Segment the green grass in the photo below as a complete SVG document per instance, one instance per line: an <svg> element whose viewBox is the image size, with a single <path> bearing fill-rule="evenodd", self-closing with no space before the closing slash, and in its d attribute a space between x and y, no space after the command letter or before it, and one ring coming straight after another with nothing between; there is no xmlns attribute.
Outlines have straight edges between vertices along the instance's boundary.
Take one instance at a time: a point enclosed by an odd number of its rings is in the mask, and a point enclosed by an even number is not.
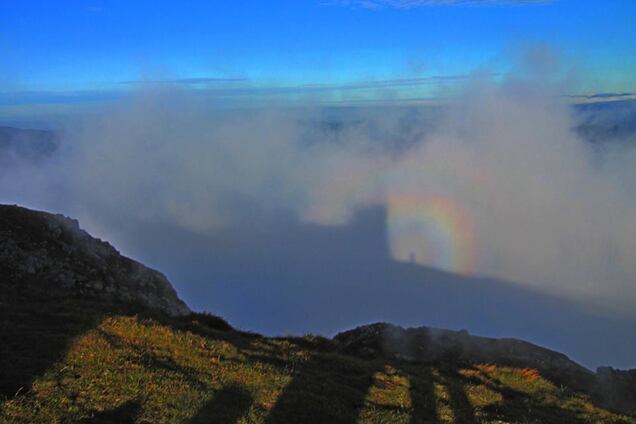
<svg viewBox="0 0 636 424"><path fill-rule="evenodd" d="M532 370L483 365L456 369L448 364L422 365L398 361L364 360L339 353L336 342L313 336L272 339L232 330L221 320L212 316L196 314L186 319L171 319L128 309L121 305L105 305L85 300L71 300L51 303L43 299L39 301L0 303L0 324L3 346L0 351L0 386L4 395L0 402L0 423L399 423L636 423L635 418L616 415L595 406L586 397L554 385Z"/></svg>

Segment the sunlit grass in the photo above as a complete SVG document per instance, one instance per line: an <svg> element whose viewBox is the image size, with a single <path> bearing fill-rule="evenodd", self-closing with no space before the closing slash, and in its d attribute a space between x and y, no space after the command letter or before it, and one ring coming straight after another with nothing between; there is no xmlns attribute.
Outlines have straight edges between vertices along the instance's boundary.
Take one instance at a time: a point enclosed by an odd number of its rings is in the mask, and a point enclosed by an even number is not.
<svg viewBox="0 0 636 424"><path fill-rule="evenodd" d="M571 420L590 423L636 423L634 419L615 415L594 406L584 397L563 390L541 377L536 371L485 365L455 369L446 364L428 365L376 360L363 360L340 354L330 342L314 336L297 339L270 339L239 332L214 329L195 319L183 326L135 315L105 317L97 326L75 337L63 356L33 381L31 387L3 401L0 423L47 423L90 422L91 417L110 416L131 418L128 422L149 423L224 422L253 423L291 422L283 417L302 416L302 422L421 423L515 422L524 423L567 422Z"/></svg>

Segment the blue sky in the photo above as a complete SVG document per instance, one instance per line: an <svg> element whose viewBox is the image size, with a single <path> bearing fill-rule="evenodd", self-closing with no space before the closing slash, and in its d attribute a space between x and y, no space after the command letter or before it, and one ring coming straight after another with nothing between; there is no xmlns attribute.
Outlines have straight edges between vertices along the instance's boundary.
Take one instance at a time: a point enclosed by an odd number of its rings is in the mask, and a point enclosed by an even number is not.
<svg viewBox="0 0 636 424"><path fill-rule="evenodd" d="M478 71L502 75L515 68L517 59L528 46L541 46L552 51L561 64L561 74L571 78L570 95L636 91L636 3L632 0L593 1L589 0L519 1L485 0L404 0L158 1L114 1L100 0L68 1L0 0L0 93L0 104L51 102L56 104L81 100L112 97L112 92L129 91L134 85L122 81L177 80L191 88L222 89L233 96L235 88L243 98L249 90L278 87L277 95L308 94L328 100L372 100L383 97L402 98L426 98L445 94L466 75ZM359 87L371 81L381 81L380 86ZM306 90L306 85L322 84L322 88ZM391 80L403 81L394 87Z"/></svg>

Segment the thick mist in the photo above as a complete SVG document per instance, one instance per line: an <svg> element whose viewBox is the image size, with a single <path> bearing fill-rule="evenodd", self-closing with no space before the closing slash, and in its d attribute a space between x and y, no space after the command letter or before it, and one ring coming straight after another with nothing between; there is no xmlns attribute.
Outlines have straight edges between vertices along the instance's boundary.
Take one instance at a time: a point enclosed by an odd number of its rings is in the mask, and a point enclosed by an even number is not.
<svg viewBox="0 0 636 424"><path fill-rule="evenodd" d="M213 234L230 227L255 228L267 225L278 217L329 226L346 224L357 210L378 206L387 210L386 233L392 258L435 267L462 274L494 277L615 311L628 312L636 300L636 199L633 168L636 156L627 143L589 146L573 130L577 122L571 106L549 85L530 80L507 80L500 82L475 78L458 98L439 108L396 108L380 107L328 109L318 107L226 110L210 107L210 98L169 87L148 88L99 115L65 129L62 153L47 164L17 169L1 179L2 200L63 211L81 217L86 227L118 242L111 222L135 222L177 226L196 233Z"/></svg>

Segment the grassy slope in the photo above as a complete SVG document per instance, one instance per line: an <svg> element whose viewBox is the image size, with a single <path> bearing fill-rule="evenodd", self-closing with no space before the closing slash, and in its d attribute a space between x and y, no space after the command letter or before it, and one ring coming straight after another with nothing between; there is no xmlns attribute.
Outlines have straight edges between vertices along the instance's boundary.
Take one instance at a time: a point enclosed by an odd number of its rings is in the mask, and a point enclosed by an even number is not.
<svg viewBox="0 0 636 424"><path fill-rule="evenodd" d="M429 366L378 360L364 360L338 353L335 342L316 337L289 339L270 339L226 329L223 321L210 316L199 315L177 320L131 311L120 305L104 305L85 300L48 301L28 299L23 302L5 302L0 305L0 385L4 398L0 398L0 423L307 423L433 423L475 423L479 422L560 423L636 423L636 419L617 416L595 407L585 398L553 385L532 371L484 365L461 370L441 364Z"/></svg>

